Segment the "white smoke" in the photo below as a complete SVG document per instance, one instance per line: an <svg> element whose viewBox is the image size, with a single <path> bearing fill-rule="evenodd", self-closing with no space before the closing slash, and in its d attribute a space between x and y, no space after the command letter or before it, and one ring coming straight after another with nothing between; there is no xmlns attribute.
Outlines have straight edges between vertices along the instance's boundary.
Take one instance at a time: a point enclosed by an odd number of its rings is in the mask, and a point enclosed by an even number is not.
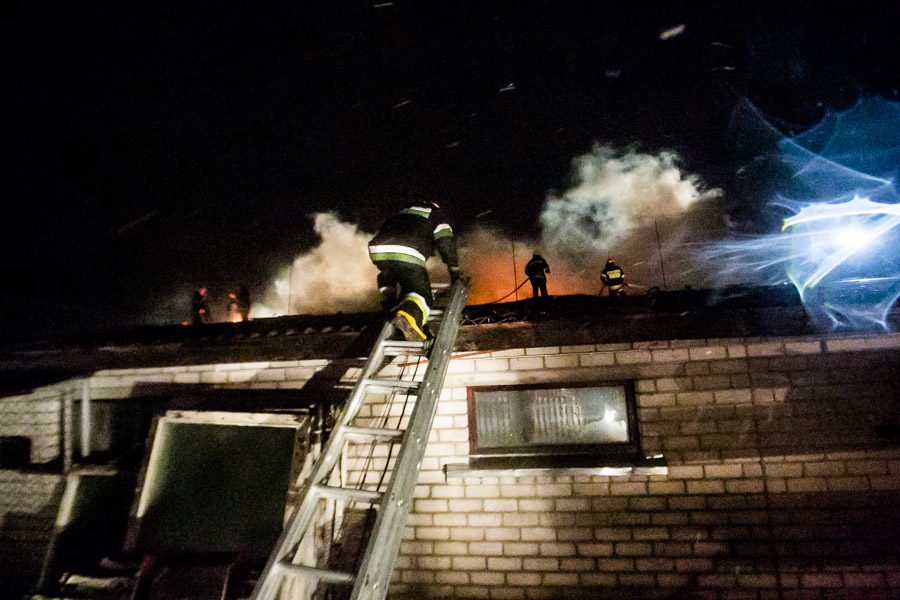
<svg viewBox="0 0 900 600"><path fill-rule="evenodd" d="M253 305L253 317L266 317L287 314L328 314L338 312L357 312L379 309L379 298L375 283L377 270L368 257L367 243L373 235L359 230L355 224L343 222L334 213L318 213L313 215L314 229L321 239L319 245L296 257L291 265L281 271L265 295L263 301Z"/></svg>
<svg viewBox="0 0 900 600"><path fill-rule="evenodd" d="M720 190L705 190L699 176L683 173L677 153L664 151L654 155L637 152L631 149L618 149L608 145L596 145L591 152L573 160L576 185L559 196L549 196L540 217L543 246L554 250L574 266L592 264L602 259L616 247L627 243L636 232L661 219L680 216L700 200L719 196Z"/></svg>

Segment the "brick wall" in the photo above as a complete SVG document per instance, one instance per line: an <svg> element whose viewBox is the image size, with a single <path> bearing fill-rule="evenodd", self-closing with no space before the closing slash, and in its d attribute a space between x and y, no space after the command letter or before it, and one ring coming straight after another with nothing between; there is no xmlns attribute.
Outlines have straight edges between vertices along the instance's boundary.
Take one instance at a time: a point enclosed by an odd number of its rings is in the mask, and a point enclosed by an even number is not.
<svg viewBox="0 0 900 600"><path fill-rule="evenodd" d="M898 334L861 337L812 337L781 339L733 339L538 347L460 354L451 362L395 573L394 594L439 598L520 598L597 597L600 592L625 597L796 598L887 598L899 590L900 449L873 435L873 425L900 421ZM665 454L669 475L614 477L577 476L563 472L549 476L445 479L443 464L465 462L468 451L466 386L590 381L635 380L644 452ZM358 370L351 361L308 360L101 371L89 379L93 399L150 397L210 386L239 389L300 389L330 370L325 383L351 383ZM60 408L70 383L0 400L0 435L30 434L35 463L54 459L64 446ZM35 514L54 513L53 476L41 487L10 487L11 504L0 506L5 527L15 506L35 506Z"/></svg>
<svg viewBox="0 0 900 600"><path fill-rule="evenodd" d="M900 422L898 335L851 338L734 339L514 349L453 360L443 393L393 582L397 595L456 598L593 598L609 592L617 597L784 598L888 598L900 593L900 449L873 434L873 425ZM573 476L561 471L551 476L444 479L443 464L466 461L468 449L466 386L634 379L644 451L666 455L669 475L613 477Z"/></svg>

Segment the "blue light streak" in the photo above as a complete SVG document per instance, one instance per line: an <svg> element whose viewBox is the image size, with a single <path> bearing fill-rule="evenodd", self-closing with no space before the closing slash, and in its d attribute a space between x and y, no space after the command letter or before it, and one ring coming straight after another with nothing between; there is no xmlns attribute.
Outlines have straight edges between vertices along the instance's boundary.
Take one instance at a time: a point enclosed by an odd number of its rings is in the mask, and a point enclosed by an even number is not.
<svg viewBox="0 0 900 600"><path fill-rule="evenodd" d="M848 111L828 114L817 126L792 137L783 136L752 107L743 113L754 116L758 130L746 138L770 144L765 158L779 167L770 172L770 180L756 183L770 189L769 207L787 215L779 232L723 241L704 248L703 257L716 266L722 278L773 284L789 281L796 287L813 322L822 327L854 329L888 328L887 316L900 295L900 196L895 185L900 171L900 103L875 98L862 101Z"/></svg>

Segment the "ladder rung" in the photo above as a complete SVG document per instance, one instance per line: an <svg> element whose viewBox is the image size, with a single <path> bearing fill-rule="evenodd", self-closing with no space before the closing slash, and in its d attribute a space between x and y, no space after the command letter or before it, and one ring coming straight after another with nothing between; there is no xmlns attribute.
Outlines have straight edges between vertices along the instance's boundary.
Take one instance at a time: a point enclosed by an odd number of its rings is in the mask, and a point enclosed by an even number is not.
<svg viewBox="0 0 900 600"><path fill-rule="evenodd" d="M448 289L452 286L451 285L450 283L432 283L431 285L431 289L434 290L441 290Z"/></svg>
<svg viewBox="0 0 900 600"><path fill-rule="evenodd" d="M355 441L370 441L378 439L390 440L402 438L405 430L362 427L355 427L347 426L343 428L343 432L346 437Z"/></svg>
<svg viewBox="0 0 900 600"><path fill-rule="evenodd" d="M392 340L386 340L382 343L385 348L418 349L424 347L424 342L416 341Z"/></svg>
<svg viewBox="0 0 900 600"><path fill-rule="evenodd" d="M417 341L399 341L389 340L382 343L383 353L388 356L419 354L423 353L425 348L425 343Z"/></svg>
<svg viewBox="0 0 900 600"><path fill-rule="evenodd" d="M281 560L278 564L279 568L292 575L306 577L327 583L335 583L352 584L355 580L354 574L345 572L324 569L294 564Z"/></svg>
<svg viewBox="0 0 900 600"><path fill-rule="evenodd" d="M418 389L420 382L416 381L398 380L372 379L371 378L362 380L362 386L389 389L404 389L413 390Z"/></svg>
<svg viewBox="0 0 900 600"><path fill-rule="evenodd" d="M364 502L371 504L379 504L382 498L382 494L374 491L318 485L313 488L319 496L335 499L341 499Z"/></svg>

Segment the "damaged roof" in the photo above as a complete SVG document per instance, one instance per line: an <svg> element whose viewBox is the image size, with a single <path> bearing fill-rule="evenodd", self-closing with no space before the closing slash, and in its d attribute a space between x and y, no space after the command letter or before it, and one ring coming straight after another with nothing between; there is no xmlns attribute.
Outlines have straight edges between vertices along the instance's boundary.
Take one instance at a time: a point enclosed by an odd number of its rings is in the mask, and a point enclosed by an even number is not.
<svg viewBox="0 0 900 600"><path fill-rule="evenodd" d="M793 285L769 287L734 287L716 290L653 291L645 295L616 298L576 295L466 307L455 349L461 351L526 347L684 339L796 336L814 333ZM380 313L339 313L328 315L302 315L250 320L242 323L218 323L196 326L175 325L149 326L90 337L23 342L6 345L0 354L0 393L13 393L105 369L132 368L255 361L357 358L367 355L384 319ZM900 321L896 307L891 322Z"/></svg>

